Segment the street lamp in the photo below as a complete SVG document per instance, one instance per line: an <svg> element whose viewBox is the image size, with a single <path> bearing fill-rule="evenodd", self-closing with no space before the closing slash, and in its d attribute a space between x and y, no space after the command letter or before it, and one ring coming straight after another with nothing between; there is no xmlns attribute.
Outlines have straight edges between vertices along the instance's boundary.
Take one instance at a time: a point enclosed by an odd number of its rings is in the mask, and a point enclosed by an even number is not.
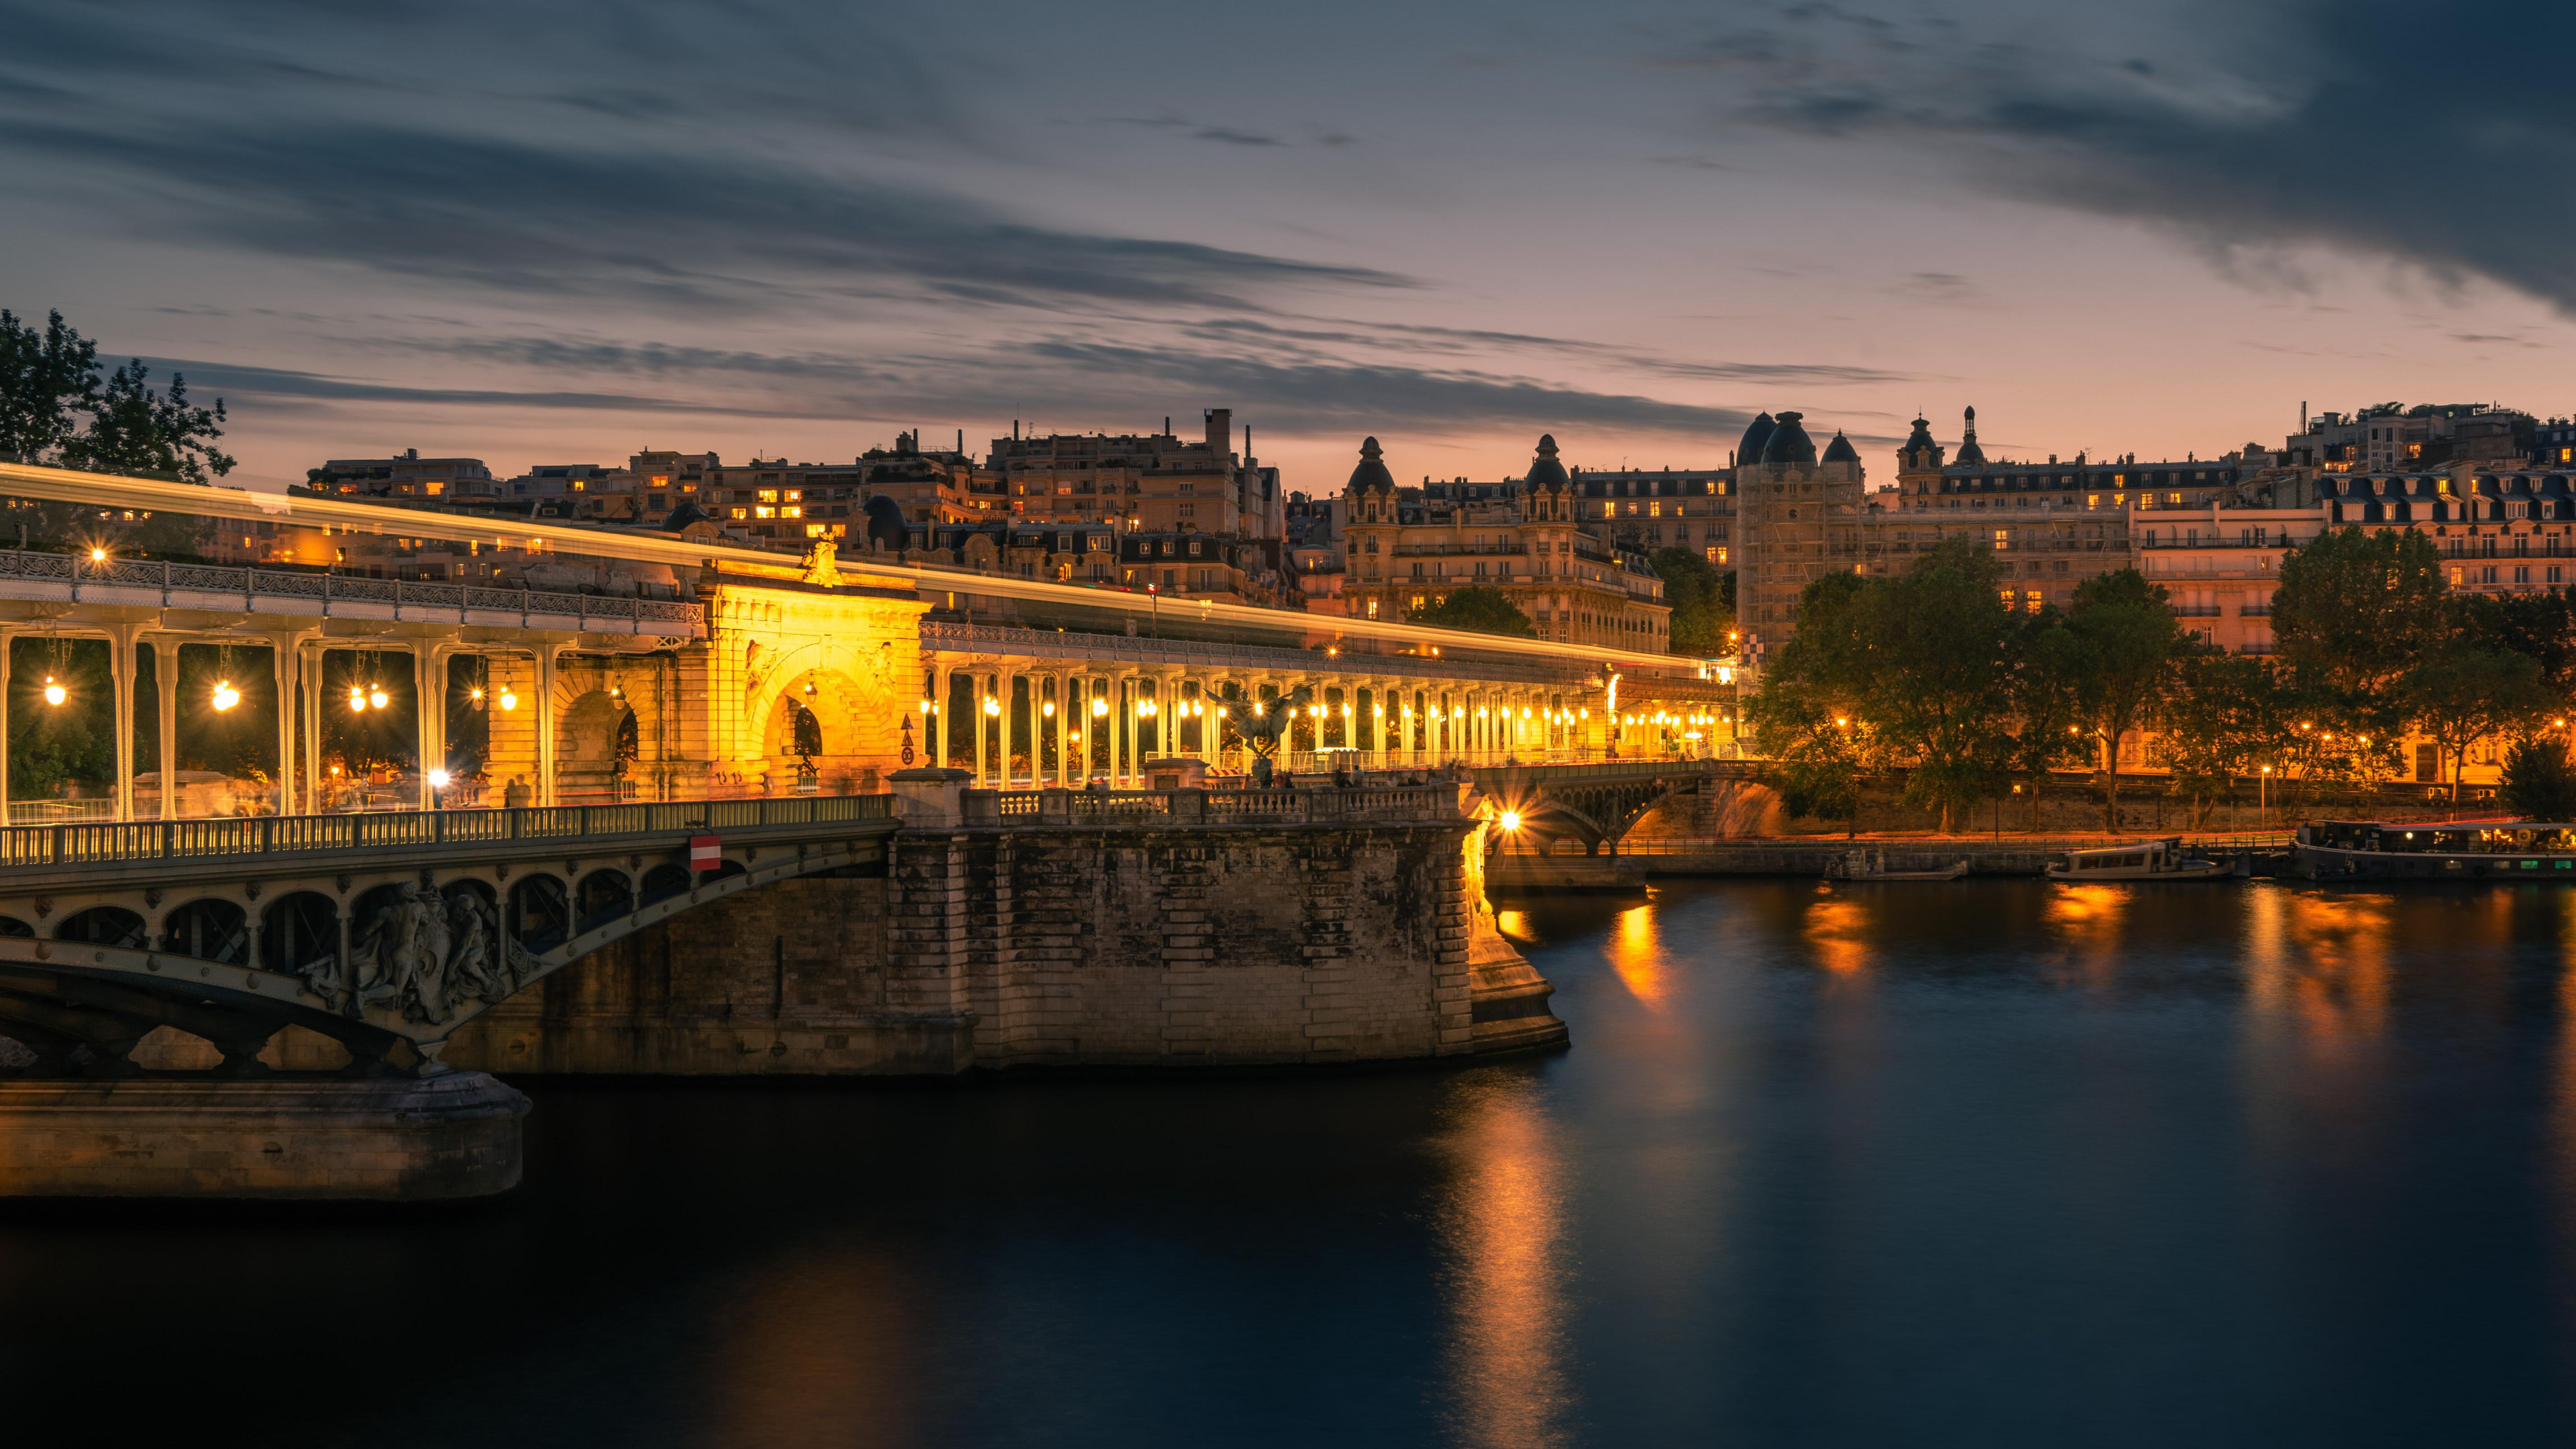
<svg viewBox="0 0 2576 1449"><path fill-rule="evenodd" d="M212 707L219 712L228 711L237 705L241 699L240 692L226 679L218 682L212 693Z"/></svg>

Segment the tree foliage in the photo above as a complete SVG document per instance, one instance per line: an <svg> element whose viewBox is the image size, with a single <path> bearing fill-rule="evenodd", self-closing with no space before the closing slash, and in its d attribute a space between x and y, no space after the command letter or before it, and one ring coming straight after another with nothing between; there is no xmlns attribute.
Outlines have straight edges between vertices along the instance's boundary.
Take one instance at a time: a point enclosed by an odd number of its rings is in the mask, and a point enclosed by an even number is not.
<svg viewBox="0 0 2576 1449"><path fill-rule="evenodd" d="M2328 532L2283 556L2272 606L2273 631L2284 662L2312 672L2324 687L2344 694L2356 705L2366 705L2417 663L2426 648L2442 637L2449 607L2438 555L2431 539L2410 530L2392 529L2369 533L2349 527Z"/></svg>
<svg viewBox="0 0 2576 1449"><path fill-rule="evenodd" d="M2507 805L2525 819L2552 823L2576 820L2576 763L2571 763L2566 741L2553 736L2535 736L2516 741L2505 754L2501 795Z"/></svg>
<svg viewBox="0 0 2576 1449"><path fill-rule="evenodd" d="M86 431L63 442L61 453L64 465L96 472L168 474L186 482L202 484L229 473L237 461L217 448L226 414L221 398L210 409L189 404L183 375L173 374L166 396L147 386L148 369L137 359L111 372L89 407L91 420Z"/></svg>
<svg viewBox="0 0 2576 1449"><path fill-rule="evenodd" d="M2397 689L2409 718L2450 763L2452 801L2458 801L2460 771L2469 747L2479 740L2503 734L2519 735L2550 713L2554 699L2539 661L2525 654L2472 641L2456 641L2423 659L2399 679Z"/></svg>
<svg viewBox="0 0 2576 1449"><path fill-rule="evenodd" d="M1410 623L1516 637L1535 637L1534 625L1499 588L1482 585L1452 589L1432 603L1406 612Z"/></svg>
<svg viewBox="0 0 2576 1449"><path fill-rule="evenodd" d="M0 453L30 464L53 457L78 431L78 418L96 406L99 390L95 344L65 325L60 312L51 313L42 331L0 309Z"/></svg>
<svg viewBox="0 0 2576 1449"><path fill-rule="evenodd" d="M1665 586L1665 601L1671 608L1668 650L1675 654L1706 657L1730 653L1728 634L1735 626L1730 576L1721 572L1699 553L1687 548L1666 546L1650 554L1651 565Z"/></svg>
<svg viewBox="0 0 2576 1449"><path fill-rule="evenodd" d="M2116 829L2120 743L2130 733L2149 725L2173 660L2185 640L2167 603L2167 591L2133 569L2123 569L2085 580L2076 589L2068 627L2076 642L2072 662L2077 672L2074 691L2100 750L2099 762L2105 778L2106 825Z"/></svg>
<svg viewBox="0 0 2576 1449"><path fill-rule="evenodd" d="M1906 803L1937 812L1945 829L1954 817L1996 792L2012 765L2015 740L2008 728L2013 683L2011 657L2019 625L2000 600L1995 560L1964 540L1951 540L1921 558L1904 575L1879 579L1832 572L1808 584L1798 600L1799 630L1777 655L1749 712L1766 751L1781 759L1856 770L1868 765L1899 765L1907 770Z"/></svg>

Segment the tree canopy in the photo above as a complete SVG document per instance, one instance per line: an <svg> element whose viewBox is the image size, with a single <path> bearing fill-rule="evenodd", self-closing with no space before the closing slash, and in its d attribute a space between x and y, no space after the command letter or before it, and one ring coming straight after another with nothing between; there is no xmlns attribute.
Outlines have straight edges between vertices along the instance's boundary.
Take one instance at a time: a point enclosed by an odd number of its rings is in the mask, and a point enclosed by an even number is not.
<svg viewBox="0 0 2576 1449"><path fill-rule="evenodd" d="M174 374L166 395L148 385L149 369L137 358L101 377L96 344L65 324L55 311L41 330L0 309L0 450L19 461L117 473L161 473L200 485L230 472L237 461L216 448L227 415L221 398L210 408L189 403L183 375Z"/></svg>
<svg viewBox="0 0 2576 1449"><path fill-rule="evenodd" d="M1665 585L1665 602L1672 607L1668 643L1670 653L1703 657L1716 656L1732 652L1728 634L1735 626L1730 574L1722 573L1699 553L1687 548L1666 546L1650 554L1651 566Z"/></svg>
<svg viewBox="0 0 2576 1449"><path fill-rule="evenodd" d="M1502 590L1485 584L1453 589L1430 604L1407 611L1407 621L1419 624L1515 637L1534 637L1536 632L1531 620L1516 607Z"/></svg>
<svg viewBox="0 0 2576 1449"><path fill-rule="evenodd" d="M2449 605L2437 552L2431 539L2411 530L2391 529L2369 533L2350 527L2329 531L2284 555L2272 604L2273 631L2284 662L2314 671L2324 686L2358 700L2392 684L2443 634Z"/></svg>

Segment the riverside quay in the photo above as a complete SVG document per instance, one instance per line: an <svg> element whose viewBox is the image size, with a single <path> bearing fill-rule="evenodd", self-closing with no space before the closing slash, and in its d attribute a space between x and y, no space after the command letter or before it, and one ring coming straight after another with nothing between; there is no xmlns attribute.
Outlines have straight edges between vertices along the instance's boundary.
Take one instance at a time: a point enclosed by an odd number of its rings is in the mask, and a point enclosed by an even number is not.
<svg viewBox="0 0 2576 1449"><path fill-rule="evenodd" d="M1332 618L859 555L788 558L654 532L542 525L0 464L18 548L0 550L0 783L0 1055L0 1195L472 1197L516 1182L525 1099L489 1073L936 1074L1027 1065L1300 1064L1467 1056L1563 1043L1546 984L1495 929L1483 869L1505 833L1526 828L1597 844L1708 770L1732 711L1732 663ZM285 536L324 561L358 533L475 560L469 577L362 577L252 547Z"/></svg>

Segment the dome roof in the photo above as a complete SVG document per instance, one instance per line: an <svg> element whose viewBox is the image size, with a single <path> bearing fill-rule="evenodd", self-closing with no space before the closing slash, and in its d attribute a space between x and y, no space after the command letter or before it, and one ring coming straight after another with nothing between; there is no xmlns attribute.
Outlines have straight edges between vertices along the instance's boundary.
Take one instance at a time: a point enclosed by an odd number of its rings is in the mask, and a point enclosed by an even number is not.
<svg viewBox="0 0 2576 1449"><path fill-rule="evenodd" d="M1858 463L1860 459L1855 448L1839 429L1821 456L1823 462L1847 462Z"/></svg>
<svg viewBox="0 0 2576 1449"><path fill-rule="evenodd" d="M1764 449L1773 433L1775 425L1771 414L1764 412L1758 414L1745 431L1736 454L1739 464L1751 464L1761 461Z"/></svg>
<svg viewBox="0 0 2576 1449"><path fill-rule="evenodd" d="M1360 449L1361 461L1350 476L1347 487L1353 491L1378 490L1393 492L1395 485L1389 471L1381 460L1382 451L1376 438L1371 436L1364 439Z"/></svg>
<svg viewBox="0 0 2576 1449"><path fill-rule="evenodd" d="M707 521L710 517L694 499L685 499L667 514L660 528L666 531L678 532L697 522Z"/></svg>
<svg viewBox="0 0 2576 1449"><path fill-rule="evenodd" d="M1557 457L1558 449L1551 435L1543 435L1538 443L1534 460L1524 480L1525 487L1532 490L1543 488L1566 488L1570 482L1569 475Z"/></svg>
<svg viewBox="0 0 2576 1449"><path fill-rule="evenodd" d="M1985 466L1987 460L1976 440L1974 407L1970 406L1964 411L1964 434L1962 443L1950 462L1954 465Z"/></svg>
<svg viewBox="0 0 2576 1449"><path fill-rule="evenodd" d="M1928 420L1919 415L1913 422L1912 430L1905 442L1904 447L1908 450L1938 446L1929 429Z"/></svg>
<svg viewBox="0 0 2576 1449"><path fill-rule="evenodd" d="M1785 410L1777 416L1775 424L1763 449L1760 461L1767 463L1795 463L1814 464L1817 460L1816 448L1801 426L1803 414Z"/></svg>

